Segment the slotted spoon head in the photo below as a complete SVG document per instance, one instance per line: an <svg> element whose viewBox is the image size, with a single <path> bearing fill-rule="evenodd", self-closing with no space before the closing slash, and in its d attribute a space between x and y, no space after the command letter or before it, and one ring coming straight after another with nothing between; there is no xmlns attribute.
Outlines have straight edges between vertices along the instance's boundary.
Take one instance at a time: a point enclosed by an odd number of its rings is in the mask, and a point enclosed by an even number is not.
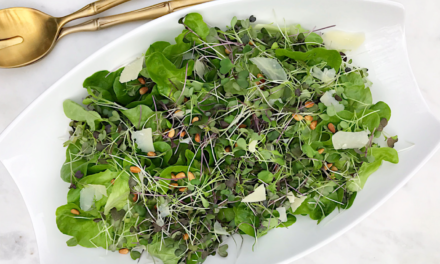
<svg viewBox="0 0 440 264"><path fill-rule="evenodd" d="M0 10L0 68L12 68L26 65L36 61L48 53L52 48L55 42L60 29L59 24L59 19L46 14L37 10L29 8L9 8Z"/></svg>

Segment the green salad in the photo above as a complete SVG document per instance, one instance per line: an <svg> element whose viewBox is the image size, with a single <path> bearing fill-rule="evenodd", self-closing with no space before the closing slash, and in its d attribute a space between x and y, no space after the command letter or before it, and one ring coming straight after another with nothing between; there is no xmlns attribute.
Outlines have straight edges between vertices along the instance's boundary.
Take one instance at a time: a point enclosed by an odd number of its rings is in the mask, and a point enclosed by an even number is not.
<svg viewBox="0 0 440 264"><path fill-rule="evenodd" d="M379 169L383 161L398 163L398 153L393 147L398 137L386 135L383 130L391 118L391 110L385 102L373 103L367 69L356 66L340 51L327 49L319 30L307 30L298 25L256 24L255 16L239 21L235 16L225 30L207 25L200 14L191 13L178 21L184 30L175 39L175 45L165 41L153 42L143 57L114 72L104 71L96 72L83 82L88 94L82 105L67 99L63 104L65 115L71 120L70 139L66 143L66 160L61 169L61 178L70 185L66 204L56 210L56 222L60 231L71 237L66 245L104 249L130 255L133 260L149 256L166 264L186 263L191 264L202 263L210 255L227 256L228 245L221 241L227 236L235 234L252 236L256 240L275 228L287 228L296 222L296 217L307 216L318 223L335 210L349 209L370 175ZM387 141L388 147L374 143L375 138Z"/></svg>

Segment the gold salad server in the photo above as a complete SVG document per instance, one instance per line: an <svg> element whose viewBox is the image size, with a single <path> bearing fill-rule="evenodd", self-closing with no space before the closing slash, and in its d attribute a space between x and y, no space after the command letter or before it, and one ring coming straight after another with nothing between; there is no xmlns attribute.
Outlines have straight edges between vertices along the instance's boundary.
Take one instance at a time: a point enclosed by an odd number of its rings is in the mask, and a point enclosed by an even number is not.
<svg viewBox="0 0 440 264"><path fill-rule="evenodd" d="M42 58L50 52L60 38L72 33L86 31L93 31L132 21L153 19L170 13L176 10L202 3L208 2L211 0L178 0L166 2L126 13L94 19L75 26L63 28L65 24L73 20L97 14L130 0L100 0L88 5L74 13L67 16L58 18L50 16L40 11L29 8L11 8L0 10L0 68L10 68L21 67L32 63Z"/></svg>

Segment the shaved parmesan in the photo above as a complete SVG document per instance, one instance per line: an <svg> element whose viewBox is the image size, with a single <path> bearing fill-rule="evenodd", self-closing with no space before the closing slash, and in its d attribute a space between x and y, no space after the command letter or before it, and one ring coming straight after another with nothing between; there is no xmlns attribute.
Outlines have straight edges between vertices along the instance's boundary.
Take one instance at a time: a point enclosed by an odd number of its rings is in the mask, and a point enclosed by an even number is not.
<svg viewBox="0 0 440 264"><path fill-rule="evenodd" d="M199 77L200 77L203 81L204 77L206 71L206 67L204 63L199 60L198 59L195 63L194 68L194 70Z"/></svg>
<svg viewBox="0 0 440 264"><path fill-rule="evenodd" d="M279 219L282 222L287 222L287 218L286 209L285 207L278 207L280 208L276 208L276 209L279 213L280 214Z"/></svg>
<svg viewBox="0 0 440 264"><path fill-rule="evenodd" d="M173 113L173 117L179 118L180 119L184 117L185 115L185 113L183 111L179 110L178 110Z"/></svg>
<svg viewBox="0 0 440 264"><path fill-rule="evenodd" d="M365 146L367 144L369 140L368 133L364 131L360 132L347 132L339 131L332 137L333 147L336 149L346 149L361 148Z"/></svg>
<svg viewBox="0 0 440 264"><path fill-rule="evenodd" d="M140 131L137 131L132 133L132 137L136 142L139 148L140 149L144 152L155 152L152 136L152 130L151 128L147 128Z"/></svg>
<svg viewBox="0 0 440 264"><path fill-rule="evenodd" d="M137 79L141 70L142 70L144 58L142 57L140 57L125 67L121 74L120 79L119 78L120 83L124 83Z"/></svg>
<svg viewBox="0 0 440 264"><path fill-rule="evenodd" d="M242 201L243 202L256 202L265 201L266 199L266 194L265 187L264 185L260 185L260 186L256 188L254 192L245 197Z"/></svg>
<svg viewBox="0 0 440 264"><path fill-rule="evenodd" d="M290 192L287 194L287 198L288 198L290 203L293 203L294 202L296 198L292 192Z"/></svg>
<svg viewBox="0 0 440 264"><path fill-rule="evenodd" d="M164 222L163 219L160 218L156 220L156 224L161 227L164 226Z"/></svg>
<svg viewBox="0 0 440 264"><path fill-rule="evenodd" d="M291 203L291 206L292 212L295 212L307 198L307 196L302 196L298 198L295 197L295 199L293 203Z"/></svg>
<svg viewBox="0 0 440 264"><path fill-rule="evenodd" d="M315 67L312 68L312 75L316 78L320 80L325 83L329 83L335 80L336 75L336 71L333 68L329 70L330 69L325 68L323 72L320 68L319 68L315 66Z"/></svg>
<svg viewBox="0 0 440 264"><path fill-rule="evenodd" d="M249 150L250 152L254 152L256 151L256 147L258 143L258 140L252 140L249 144Z"/></svg>
<svg viewBox="0 0 440 264"><path fill-rule="evenodd" d="M330 31L325 33L322 37L328 49L343 50L354 50L360 47L364 43L365 39L365 34L361 32L348 32L337 30L333 30L335 31Z"/></svg>
<svg viewBox="0 0 440 264"><path fill-rule="evenodd" d="M214 225L214 233L221 235L229 235L229 234L221 225L217 220Z"/></svg>
<svg viewBox="0 0 440 264"><path fill-rule="evenodd" d="M169 215L170 215L170 209L169 211L168 203L166 202L161 204L160 204L157 209L161 218L163 218Z"/></svg>
<svg viewBox="0 0 440 264"><path fill-rule="evenodd" d="M103 185L94 185L90 184L88 185L87 185L81 190L80 195L80 206L83 211L90 211L95 201L99 201L103 196L107 196L107 190L105 186Z"/></svg>
<svg viewBox="0 0 440 264"><path fill-rule="evenodd" d="M278 81L287 81L287 75L284 69L276 59L267 58L259 57L255 57L257 58L252 58L250 59L264 74L269 80Z"/></svg>
<svg viewBox="0 0 440 264"><path fill-rule="evenodd" d="M334 98L333 95L335 92L336 91L332 90L324 93L324 94L320 99L320 100L325 106L330 107L328 106L333 106L336 112L336 113L341 111L345 109L344 105L343 105Z"/></svg>
<svg viewBox="0 0 440 264"><path fill-rule="evenodd" d="M189 137L188 137L184 139L179 142L182 143L189 144L191 142L191 138Z"/></svg>

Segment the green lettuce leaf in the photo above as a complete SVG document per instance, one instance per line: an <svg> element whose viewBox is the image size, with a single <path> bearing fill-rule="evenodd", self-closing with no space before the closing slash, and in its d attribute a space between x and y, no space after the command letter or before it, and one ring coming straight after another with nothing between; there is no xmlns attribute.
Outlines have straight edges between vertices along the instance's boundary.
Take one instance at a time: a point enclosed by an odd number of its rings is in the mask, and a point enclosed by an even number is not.
<svg viewBox="0 0 440 264"><path fill-rule="evenodd" d="M69 118L76 121L86 121L89 126L91 131L95 131L96 127L96 122L100 121L101 120L101 116L97 112L93 111L89 111L85 110L82 106L76 103L71 100L65 100L63 103L63 107L65 115Z"/></svg>
<svg viewBox="0 0 440 264"><path fill-rule="evenodd" d="M370 163L364 162L361 167L358 173L358 176L347 183L347 189L352 192L356 192L362 190L369 176L378 170L381 165L383 161L387 161L396 165L399 161L398 152L393 148L384 147L382 148L373 147L373 148L368 149L368 155L372 155L374 157L374 161Z"/></svg>
<svg viewBox="0 0 440 264"><path fill-rule="evenodd" d="M165 239L162 245L161 240L159 240L148 245L147 249L149 254L163 261L164 264L177 264L180 259L181 258L175 255L175 251L179 248L179 243L178 243L173 240L169 238ZM172 248L168 246L173 245Z"/></svg>
<svg viewBox="0 0 440 264"><path fill-rule="evenodd" d="M129 193L130 195L129 181L130 175L126 172L125 171L115 180L112 192L111 193L108 198L107 202L104 209L104 214L107 216L112 208L117 208L115 209L120 210L128 203Z"/></svg>
<svg viewBox="0 0 440 264"><path fill-rule="evenodd" d="M107 233L100 231L105 229L101 222L97 223L92 220L96 217L91 215L86 212L81 210L79 206L75 204L68 204L58 208L56 211L56 222L59 230L64 234L74 237L79 245L84 247L91 248L99 247L106 248L108 239L111 239L106 237ZM80 213L79 217L71 213L71 209L77 209ZM110 228L109 233L111 234L112 230ZM71 245L73 243L68 243Z"/></svg>
<svg viewBox="0 0 440 264"><path fill-rule="evenodd" d="M342 58L338 51L334 50L328 50L324 48L316 48L306 52L292 51L284 49L276 49L276 56L281 57L285 56L292 59L299 61L303 61L308 62L309 65L315 65L325 61L327 65L333 68L338 72L342 62Z"/></svg>

